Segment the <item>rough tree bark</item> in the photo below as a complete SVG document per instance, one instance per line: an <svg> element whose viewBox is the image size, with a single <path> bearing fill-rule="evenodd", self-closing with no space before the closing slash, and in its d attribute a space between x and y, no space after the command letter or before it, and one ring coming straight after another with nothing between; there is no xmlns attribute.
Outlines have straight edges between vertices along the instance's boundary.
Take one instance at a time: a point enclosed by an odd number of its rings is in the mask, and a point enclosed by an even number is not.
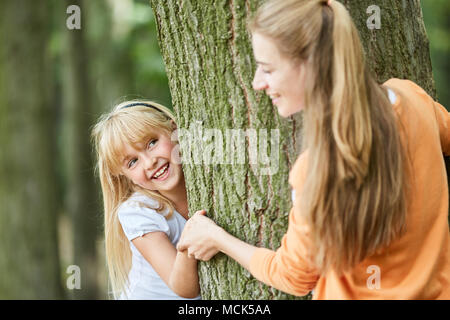
<svg viewBox="0 0 450 320"><path fill-rule="evenodd" d="M166 1L150 0L157 21L159 41L167 72L179 128L185 130L179 135L188 194L190 212L205 208L210 217L232 234L245 241L258 246L276 249L287 227L287 218L291 203L289 186L287 182L288 172L299 151L301 116L296 116L286 120L280 118L264 94L252 91L251 82L255 68L246 22L261 1L237 0L218 0L207 4L194 0L170 0ZM353 16L367 52L367 59L381 82L391 77L409 78L417 83L435 97L427 40L419 1L379 0L377 4L381 10L381 29L368 29L366 22L370 15L366 11L373 1L357 1L343 1ZM203 299L286 299L292 297L260 283L231 259L220 254L210 262L200 264L199 270ZM235 149L226 137L230 129L242 129L246 135L244 150ZM241 164L237 161L211 161L211 157L225 158L236 155L236 150L239 155L245 155L245 163ZM252 152L255 148L261 153L256 162L252 158ZM274 161L269 166L264 163L264 154ZM256 141L248 129L256 129ZM272 143L279 133L279 143ZM272 172L263 172L268 167L272 167Z"/></svg>
<svg viewBox="0 0 450 320"><path fill-rule="evenodd" d="M49 4L40 2L8 0L0 2L0 38L2 42L0 50L0 210L0 299L63 299L57 242L56 213L57 205L55 152L56 138L50 91L52 87L51 70L49 63Z"/></svg>

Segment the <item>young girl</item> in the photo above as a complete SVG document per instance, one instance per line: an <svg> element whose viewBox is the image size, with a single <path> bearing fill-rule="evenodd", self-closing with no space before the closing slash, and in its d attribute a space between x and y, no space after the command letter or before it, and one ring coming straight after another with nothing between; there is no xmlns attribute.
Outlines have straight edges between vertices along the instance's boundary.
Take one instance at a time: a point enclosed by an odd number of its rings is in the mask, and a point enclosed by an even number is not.
<svg viewBox="0 0 450 320"><path fill-rule="evenodd" d="M98 157L98 166L104 202L106 255L114 298L127 299L180 299L187 298L200 299L196 260L188 257L186 253L177 253L175 248L188 216L188 209L185 183L181 165L176 153L175 145L171 138L171 134L176 127L172 113L162 105L147 101L129 101L118 105L113 111L102 116L94 128L92 133Z"/></svg>
<svg viewBox="0 0 450 320"><path fill-rule="evenodd" d="M391 79L382 85L377 84L364 62L364 55L357 31L345 7L337 1L311 0L268 0L258 11L251 26L252 42L257 68L253 83L255 90L265 90L284 118L302 110L304 118L304 150L290 172L289 181L295 192L288 229L277 251L254 247L231 236L203 215L197 213L189 220L178 246L179 251L188 249L188 254L206 261L219 251L224 252L250 271L256 278L283 291L296 295L304 295L314 289L313 299L450 299L450 244L448 218L448 186L443 154L450 155L450 115L440 104L432 100L419 86L408 80Z"/></svg>

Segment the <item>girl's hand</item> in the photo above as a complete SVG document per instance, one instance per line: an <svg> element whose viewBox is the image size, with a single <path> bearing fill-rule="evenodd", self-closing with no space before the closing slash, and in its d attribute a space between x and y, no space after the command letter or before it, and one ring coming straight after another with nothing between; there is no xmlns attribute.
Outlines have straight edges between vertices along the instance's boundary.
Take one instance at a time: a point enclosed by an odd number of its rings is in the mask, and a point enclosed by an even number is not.
<svg viewBox="0 0 450 320"><path fill-rule="evenodd" d="M207 211L203 210L196 212L186 223L180 239L177 246L178 251L188 250L188 257L194 257L198 260L208 261L215 255L218 253L219 249L216 239L222 230L223 229L218 226L210 219L205 216Z"/></svg>

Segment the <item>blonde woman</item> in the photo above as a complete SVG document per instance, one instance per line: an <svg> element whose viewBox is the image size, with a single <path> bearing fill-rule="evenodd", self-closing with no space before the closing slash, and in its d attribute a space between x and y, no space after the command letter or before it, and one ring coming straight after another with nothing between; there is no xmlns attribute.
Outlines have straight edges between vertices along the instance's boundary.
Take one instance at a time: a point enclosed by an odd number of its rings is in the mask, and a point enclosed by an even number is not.
<svg viewBox="0 0 450 320"><path fill-rule="evenodd" d="M100 176L104 205L106 254L113 297L121 299L166 299L171 300L187 298L200 299L196 260L188 257L186 253L177 253L176 246L188 217L187 200L184 177L171 135L176 126L171 112L163 106L149 101L128 101L116 106L113 111L102 116L94 128L92 133L98 157L98 171Z"/></svg>
<svg viewBox="0 0 450 320"><path fill-rule="evenodd" d="M337 1L311 0L268 0L258 11L250 26L257 69L253 81L254 90L263 90L270 96L280 115L286 117L302 110L304 117L304 150L290 172L289 181L295 192L287 233L276 251L255 247L231 236L204 215L196 213L187 224L177 249L202 260L208 260L219 251L224 252L250 271L257 279L288 293L301 296L313 291L313 299L450 299L450 244L448 218L448 192L446 172L442 154L450 155L450 115L440 104L432 100L419 86L408 80L392 79L381 85L377 84L367 67L357 31L345 7Z"/></svg>

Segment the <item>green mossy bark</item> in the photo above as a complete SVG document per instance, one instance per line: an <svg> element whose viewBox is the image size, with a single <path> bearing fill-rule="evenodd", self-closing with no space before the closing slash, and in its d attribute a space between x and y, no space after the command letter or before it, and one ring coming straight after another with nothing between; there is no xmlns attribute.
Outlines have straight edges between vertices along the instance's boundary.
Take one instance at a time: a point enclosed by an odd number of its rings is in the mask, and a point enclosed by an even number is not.
<svg viewBox="0 0 450 320"><path fill-rule="evenodd" d="M151 1L157 20L161 51L164 58L179 128L201 127L218 129L225 135L226 129L267 129L270 138L270 129L280 129L279 166L276 175L261 175L258 167L249 165L247 154L245 164L194 165L183 164L187 184L190 212L205 208L210 217L232 234L247 242L260 246L276 249L287 226L287 217L291 205L290 190L287 180L288 172L298 150L292 137L300 118L281 120L265 95L253 91L251 84L254 67L252 52L245 23L246 16L255 9L256 2L251 5L245 1L216 1L212 4L204 5L197 1ZM199 268L203 299L286 299L292 297L262 284L232 260L223 255L219 255L208 263L201 263ZM183 149L183 137L179 136L184 157L188 151L193 159L202 153L200 149L189 150ZM225 142L222 153L227 154Z"/></svg>
<svg viewBox="0 0 450 320"><path fill-rule="evenodd" d="M369 0L352 1L348 0L341 1L348 9L358 30L366 52L368 64L375 73L379 82L381 83L393 77L412 80L418 84L433 97L436 98L436 92L432 75L431 59L429 49L429 43L424 24L422 12L419 0L406 1L390 0L375 1ZM366 9L372 5L377 5L380 9L381 25L380 29L368 29L367 20L370 16Z"/></svg>

